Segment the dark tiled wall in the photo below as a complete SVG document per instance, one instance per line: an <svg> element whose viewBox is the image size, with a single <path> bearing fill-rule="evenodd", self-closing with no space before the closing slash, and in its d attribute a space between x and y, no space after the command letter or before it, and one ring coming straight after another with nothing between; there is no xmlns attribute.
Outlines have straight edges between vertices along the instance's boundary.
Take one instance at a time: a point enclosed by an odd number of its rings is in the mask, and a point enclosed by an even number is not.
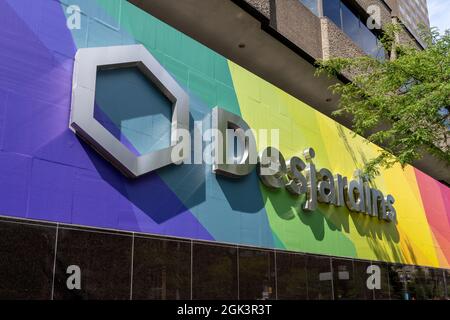
<svg viewBox="0 0 450 320"><path fill-rule="evenodd" d="M55 250L56 230L55 226L42 224L43 225L7 222L1 221L0 226L0 298L5 299L47 299L51 298L52 290L52 280Z"/></svg>
<svg viewBox="0 0 450 320"><path fill-rule="evenodd" d="M119 299L124 300L130 298L131 286L131 275L132 247L133 237L129 235L113 234L85 230L58 228L58 237L55 264L54 299ZM81 273L81 290L68 290L66 282L68 277L66 268L70 265L75 265L80 267Z"/></svg>
<svg viewBox="0 0 450 320"><path fill-rule="evenodd" d="M136 234L45 223L0 217L0 299L187 299L342 299L347 300L366 299L445 299L449 295L450 271L444 270L312 255L280 251L157 237ZM368 270L377 267L381 275L379 289L369 289L367 284L370 277ZM67 287L73 283L73 271L68 270L68 266L78 266L81 273L79 288Z"/></svg>

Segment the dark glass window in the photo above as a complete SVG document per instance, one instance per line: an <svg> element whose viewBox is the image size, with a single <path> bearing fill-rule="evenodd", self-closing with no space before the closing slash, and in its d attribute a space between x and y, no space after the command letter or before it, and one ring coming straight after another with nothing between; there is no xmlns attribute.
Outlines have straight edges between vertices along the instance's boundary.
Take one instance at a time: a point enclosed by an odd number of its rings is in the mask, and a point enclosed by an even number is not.
<svg viewBox="0 0 450 320"><path fill-rule="evenodd" d="M80 229L68 229L60 228L58 234L54 291L54 298L63 300L72 299L87 299L126 300L130 299L131 286L132 250L132 237L128 235L92 231L88 231ZM80 275L80 290L72 288L68 288L67 283L69 276L75 274L76 271L69 275L67 271L69 266L75 266L79 267Z"/></svg>
<svg viewBox="0 0 450 320"><path fill-rule="evenodd" d="M445 290L445 286L444 271L439 269L430 269L429 272L430 272L430 276L428 280L427 279L427 284L430 288L431 296L430 294L430 299L435 300L444 300L446 297Z"/></svg>
<svg viewBox="0 0 450 320"><path fill-rule="evenodd" d="M370 262L354 260L353 262L354 284L354 299L363 300L374 300L374 289L372 289L374 285L379 283L374 283L374 273L373 267ZM380 274L381 274L381 270L377 268L376 273L380 270ZM381 276L380 277L380 283L382 283L381 280ZM379 276L377 273L375 276ZM387 284L386 289L387 291Z"/></svg>
<svg viewBox="0 0 450 320"><path fill-rule="evenodd" d="M408 292L410 299L415 300L434 300L443 299L445 296L445 288L443 276L442 271L429 268L417 267L405 267L405 269L408 274L407 278L408 280Z"/></svg>
<svg viewBox="0 0 450 320"><path fill-rule="evenodd" d="M192 278L193 276L192 293L193 299L200 299L219 300L227 299L234 300L238 299L237 252L237 247L221 246L209 244L193 243L193 263Z"/></svg>
<svg viewBox="0 0 450 320"><path fill-rule="evenodd" d="M298 254L277 252L276 256L277 276L277 297L281 300L305 300L308 298L307 291L307 274L306 267L307 259L306 255Z"/></svg>
<svg viewBox="0 0 450 320"><path fill-rule="evenodd" d="M359 33L361 29L359 17L354 14L348 7L342 4L341 6L342 18L342 28L345 33L355 42L358 43L361 39L359 38L363 35Z"/></svg>
<svg viewBox="0 0 450 320"><path fill-rule="evenodd" d="M52 226L45 226L15 223L0 221L0 299L34 299L45 300L51 298L52 281L55 244L56 228Z"/></svg>
<svg viewBox="0 0 450 320"><path fill-rule="evenodd" d="M133 274L133 286L132 299L153 299L169 300L190 299L191 267L191 246L190 242L175 241L136 237L134 241Z"/></svg>
<svg viewBox="0 0 450 320"><path fill-rule="evenodd" d="M379 289L377 288L374 289L374 298L377 300L389 300L390 298L389 276L390 266L384 263L378 262L372 262L373 266L375 266L379 268L380 272L380 284Z"/></svg>
<svg viewBox="0 0 450 320"><path fill-rule="evenodd" d="M424 284L425 282L425 276L424 269L411 266L403 266L404 280L405 278L406 284L405 288L406 292L405 295L405 299L410 300L424 300L426 295Z"/></svg>
<svg viewBox="0 0 450 320"><path fill-rule="evenodd" d="M361 26L360 31L360 35L358 41L354 41L364 50L364 52L376 58L381 60L385 59L385 55L386 55L385 51L377 37L362 23L360 23Z"/></svg>
<svg viewBox="0 0 450 320"><path fill-rule="evenodd" d="M323 6L324 16L328 17L331 21L332 21L340 28L342 28L341 11L341 1L339 0L328 0L323 2Z"/></svg>
<svg viewBox="0 0 450 320"><path fill-rule="evenodd" d="M274 251L267 251L239 248L239 298L245 300L262 300L275 299L275 286Z"/></svg>
<svg viewBox="0 0 450 320"><path fill-rule="evenodd" d="M406 290L406 282L407 280L405 274L401 265L389 264L388 267L389 273L388 271L389 277L389 288L390 296L391 300L407 300L408 296Z"/></svg>
<svg viewBox="0 0 450 320"><path fill-rule="evenodd" d="M333 277L334 299L339 300L373 300L373 291L367 287L367 283L369 276L367 273L368 268L370 267L370 263L366 262L349 260L347 259L342 259L332 258L333 273Z"/></svg>
<svg viewBox="0 0 450 320"><path fill-rule="evenodd" d="M328 17L331 20L349 36L365 53L381 60L385 58L385 50L380 46L380 42L375 34L365 25L360 16L356 14L347 6L339 0L328 0L323 2L324 8L324 16Z"/></svg>
<svg viewBox="0 0 450 320"><path fill-rule="evenodd" d="M333 298L332 285L332 281L333 279L331 267L331 262L330 258L309 255L307 258L307 269L308 299L315 300L330 300Z"/></svg>
<svg viewBox="0 0 450 320"><path fill-rule="evenodd" d="M333 281L334 295L334 299L338 300L347 299L352 299L355 293L354 290L353 265L352 260L347 260L332 258L333 274Z"/></svg>
<svg viewBox="0 0 450 320"><path fill-rule="evenodd" d="M420 300L439 299L439 296L444 297L445 286L443 280L442 274L438 273L431 269L417 266L395 266L391 268L390 284L391 284L391 299Z"/></svg>
<svg viewBox="0 0 450 320"><path fill-rule="evenodd" d="M450 299L450 270L444 270L445 284L446 295L446 299Z"/></svg>
<svg viewBox="0 0 450 320"><path fill-rule="evenodd" d="M430 300L445 299L445 280L442 270L412 266L389 265L389 290L391 299L396 300Z"/></svg>

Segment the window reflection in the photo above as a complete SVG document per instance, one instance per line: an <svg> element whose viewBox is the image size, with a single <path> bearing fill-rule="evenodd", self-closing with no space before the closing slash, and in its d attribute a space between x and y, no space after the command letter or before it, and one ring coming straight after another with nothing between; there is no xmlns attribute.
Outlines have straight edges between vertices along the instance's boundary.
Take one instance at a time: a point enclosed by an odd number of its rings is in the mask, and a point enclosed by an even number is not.
<svg viewBox="0 0 450 320"><path fill-rule="evenodd" d="M304 5L313 13L317 16L319 15L318 8L318 0L300 0L300 2Z"/></svg>
<svg viewBox="0 0 450 320"><path fill-rule="evenodd" d="M406 274L407 280L407 293L410 300L437 300L445 298L445 288L443 276L442 271L427 268L411 266L405 266L404 269Z"/></svg>
<svg viewBox="0 0 450 320"><path fill-rule="evenodd" d="M324 17L325 16L329 18L332 21L340 28L342 28L341 7L341 1L339 0L328 0L323 2Z"/></svg>
<svg viewBox="0 0 450 320"><path fill-rule="evenodd" d="M359 37L363 35L359 33L361 32L360 20L347 6L343 5L341 5L341 7L342 27L344 31L349 37L355 41L360 40Z"/></svg>
<svg viewBox="0 0 450 320"><path fill-rule="evenodd" d="M446 288L445 283L444 274L443 270L435 269L429 269L429 279L427 282L430 289L431 294L430 299L435 300L444 300L446 297Z"/></svg>
<svg viewBox="0 0 450 320"><path fill-rule="evenodd" d="M121 300L130 298L132 255L132 237L127 235L103 232L95 230L85 230L82 228L67 228L61 227L58 232L58 237L55 269L54 300L77 300L81 299L100 300ZM80 289L69 289L67 282L68 277L67 268L72 265L78 266L81 272L80 279Z"/></svg>
<svg viewBox="0 0 450 320"><path fill-rule="evenodd" d="M168 299L173 300L186 299L190 299L190 280L191 244L186 242L136 237L134 243L133 280L133 299L159 299L164 300Z"/></svg>
<svg viewBox="0 0 450 320"><path fill-rule="evenodd" d="M445 283L446 297L447 300L450 300L450 270L444 270Z"/></svg>
<svg viewBox="0 0 450 320"><path fill-rule="evenodd" d="M397 266L390 266L390 275L389 279L392 299L417 300L434 300L445 299L445 284L442 270L413 266Z"/></svg>
<svg viewBox="0 0 450 320"><path fill-rule="evenodd" d="M428 269L419 267L411 266L403 266L406 275L407 283L406 289L409 300L427 300L430 295L429 288L427 284L428 273Z"/></svg>
<svg viewBox="0 0 450 320"><path fill-rule="evenodd" d="M237 248L233 247L212 245L208 244L193 243L193 268L192 272L193 282L192 287L193 295L193 299L224 300L222 299L238 300L238 294L237 259Z"/></svg>
<svg viewBox="0 0 450 320"><path fill-rule="evenodd" d="M274 251L267 251L239 248L239 298L246 300L264 300L275 299L275 280L274 257Z"/></svg>
<svg viewBox="0 0 450 320"><path fill-rule="evenodd" d="M387 290L387 284L384 288L384 284L382 281L382 275L381 268L376 266L372 266L370 262L354 260L353 263L354 289L354 299L363 300L374 300L374 290L379 290L375 288L383 288Z"/></svg>
<svg viewBox="0 0 450 320"><path fill-rule="evenodd" d="M307 256L307 273L308 295L308 299L315 300L330 300L333 298L332 285L332 280L333 280L331 267L331 263L330 258L315 256Z"/></svg>
<svg viewBox="0 0 450 320"><path fill-rule="evenodd" d="M391 300L409 300L409 296L406 289L407 287L407 276L404 272L402 265L389 265L389 286L390 296Z"/></svg>
<svg viewBox="0 0 450 320"><path fill-rule="evenodd" d="M354 298L355 294L355 290L353 274L353 265L352 260L348 260L338 259L332 258L333 274L333 278L334 298L337 300L350 299Z"/></svg>
<svg viewBox="0 0 450 320"><path fill-rule="evenodd" d="M54 299L65 299L95 298L100 299L129 299L132 284L132 299L191 299L244 299L256 300L263 299L299 300L362 299L435 300L450 299L450 270L388 263L321 256L291 252L207 243L153 236L135 235L134 239L121 233L91 230L87 232L80 228L69 228L61 226L58 234L57 261L55 270ZM55 229L50 226L23 225L19 223L4 223L0 222L0 235L12 237L16 234L22 237L19 248L7 241L3 244L4 260L24 262L32 261L22 255L26 251L43 261L41 274L19 272L21 279L17 278L11 264L1 265L0 281L4 284L0 289L0 297L15 298L44 298L50 294L49 277L54 256ZM67 269L68 264L79 265L84 274L80 292L66 289ZM35 235L42 235L39 249L23 237L37 239ZM108 270L104 268L106 262Z"/></svg>
<svg viewBox="0 0 450 320"><path fill-rule="evenodd" d="M277 275L277 297L281 300L305 300L308 298L307 289L307 272L306 268L307 260L307 256L300 254L277 252L276 257Z"/></svg>
<svg viewBox="0 0 450 320"><path fill-rule="evenodd" d="M344 259L332 258L334 298L337 300L373 300L373 285L379 283L375 283L371 278L379 276L377 274L374 275L371 269L371 265L369 262L355 261L348 259Z"/></svg>
<svg viewBox="0 0 450 320"><path fill-rule="evenodd" d="M378 288L374 288L374 299L379 300L389 300L390 298L389 276L390 266L389 267L386 263L376 262L372 262L372 266L379 268L380 281L379 286Z"/></svg>
<svg viewBox="0 0 450 320"><path fill-rule="evenodd" d="M340 0L328 0L323 2L324 16L328 17L332 21L348 35L366 54L381 60L385 59L386 53L377 37L366 25L362 18L356 14Z"/></svg>

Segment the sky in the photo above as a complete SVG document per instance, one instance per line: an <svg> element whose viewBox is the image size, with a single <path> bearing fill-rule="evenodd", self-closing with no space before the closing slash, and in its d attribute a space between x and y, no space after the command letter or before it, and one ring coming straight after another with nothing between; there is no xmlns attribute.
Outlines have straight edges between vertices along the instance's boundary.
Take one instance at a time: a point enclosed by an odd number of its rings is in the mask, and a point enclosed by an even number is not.
<svg viewBox="0 0 450 320"><path fill-rule="evenodd" d="M430 18L430 23L432 27L438 27L442 33L445 29L450 29L450 0L428 0L428 7Z"/></svg>

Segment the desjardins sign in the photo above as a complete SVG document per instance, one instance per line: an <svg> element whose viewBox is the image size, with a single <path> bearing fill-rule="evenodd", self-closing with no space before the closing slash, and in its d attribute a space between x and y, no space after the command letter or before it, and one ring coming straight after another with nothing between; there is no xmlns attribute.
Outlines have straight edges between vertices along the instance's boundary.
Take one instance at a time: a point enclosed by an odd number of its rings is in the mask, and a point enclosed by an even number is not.
<svg viewBox="0 0 450 320"><path fill-rule="evenodd" d="M260 180L266 187L274 190L285 188L294 196L306 196L301 209L306 212L316 211L319 203L340 207L346 206L349 210L388 222L396 221L395 200L392 195L385 195L379 190L372 187L367 179L357 169L353 177L345 177L326 168L317 168L314 163L315 153L312 148L304 150L302 154L286 160L278 148L276 139L271 139L272 146L260 148L261 152L257 152L255 133L242 118L219 107L213 108L210 119L210 128L203 133L202 123L194 125L193 138L189 129L189 96L147 50L141 45L126 46L91 48L79 49L76 55L74 68L70 128L128 177L136 178L147 173L171 164L184 165L203 163L210 164L214 173L237 179L245 176L257 170ZM172 102L171 142L169 147L142 155L135 155L94 118L96 74L99 69L123 68L136 67ZM208 145L203 148L205 141Z"/></svg>

